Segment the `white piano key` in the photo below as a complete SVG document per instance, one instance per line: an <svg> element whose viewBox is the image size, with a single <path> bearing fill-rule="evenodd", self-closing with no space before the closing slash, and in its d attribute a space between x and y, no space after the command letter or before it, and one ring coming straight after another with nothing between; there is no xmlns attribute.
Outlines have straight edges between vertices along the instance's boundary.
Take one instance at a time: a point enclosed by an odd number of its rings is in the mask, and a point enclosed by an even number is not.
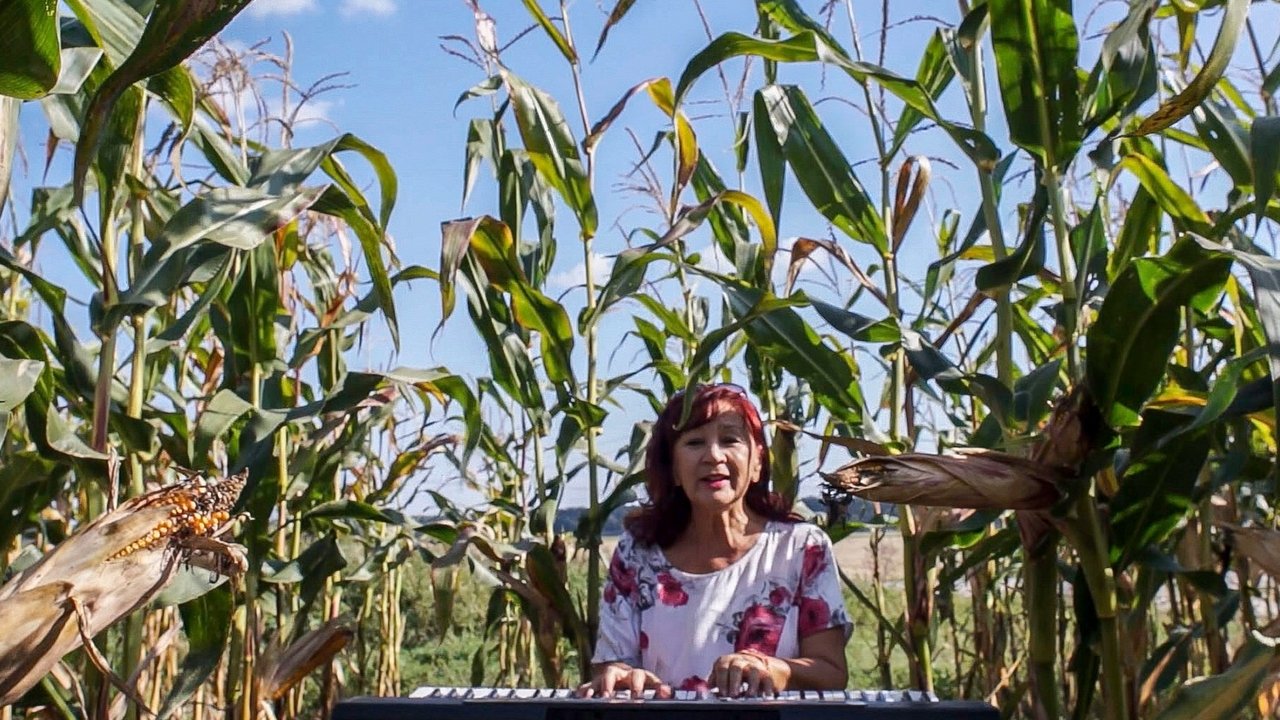
<svg viewBox="0 0 1280 720"><path fill-rule="evenodd" d="M685 701L700 700L705 698L699 691L679 689L674 691L675 700Z"/></svg>
<svg viewBox="0 0 1280 720"><path fill-rule="evenodd" d="M788 690L780 693L778 697L782 700L789 701L798 701L803 699L803 692L795 690Z"/></svg>
<svg viewBox="0 0 1280 720"><path fill-rule="evenodd" d="M478 687L474 688L470 688L467 694L467 697L475 699L485 699L493 697L495 693L495 688L489 687Z"/></svg>
<svg viewBox="0 0 1280 720"><path fill-rule="evenodd" d="M538 689L534 688L515 688L512 692L511 697L518 699L531 699L536 697L538 693Z"/></svg>
<svg viewBox="0 0 1280 720"><path fill-rule="evenodd" d="M551 697L559 699L567 698L571 698L575 696L575 690L568 688L559 688L552 691Z"/></svg>
<svg viewBox="0 0 1280 720"><path fill-rule="evenodd" d="M427 697L433 688L426 686L421 686L412 691L409 696L411 698L423 698Z"/></svg>

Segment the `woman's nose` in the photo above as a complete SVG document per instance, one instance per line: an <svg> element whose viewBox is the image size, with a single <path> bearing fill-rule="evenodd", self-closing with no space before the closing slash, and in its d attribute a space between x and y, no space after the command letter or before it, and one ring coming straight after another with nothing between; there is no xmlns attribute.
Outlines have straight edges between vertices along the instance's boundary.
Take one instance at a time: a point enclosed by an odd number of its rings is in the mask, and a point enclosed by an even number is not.
<svg viewBox="0 0 1280 720"><path fill-rule="evenodd" d="M707 452L710 458L716 461L722 460L726 455L724 447L718 443L712 442L707 444Z"/></svg>

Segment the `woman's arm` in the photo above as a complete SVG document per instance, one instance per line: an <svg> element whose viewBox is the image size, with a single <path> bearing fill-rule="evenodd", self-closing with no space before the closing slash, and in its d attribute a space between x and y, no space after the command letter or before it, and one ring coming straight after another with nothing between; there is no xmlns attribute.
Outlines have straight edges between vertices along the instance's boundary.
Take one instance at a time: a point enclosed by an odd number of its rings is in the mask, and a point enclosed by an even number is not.
<svg viewBox="0 0 1280 720"><path fill-rule="evenodd" d="M844 653L844 626L837 626L820 631L800 639L799 656L795 658L779 658L751 650L723 655L714 662L708 681L709 687L718 689L720 696L769 695L786 690L814 689L821 690L844 689L847 684L847 665Z"/></svg>

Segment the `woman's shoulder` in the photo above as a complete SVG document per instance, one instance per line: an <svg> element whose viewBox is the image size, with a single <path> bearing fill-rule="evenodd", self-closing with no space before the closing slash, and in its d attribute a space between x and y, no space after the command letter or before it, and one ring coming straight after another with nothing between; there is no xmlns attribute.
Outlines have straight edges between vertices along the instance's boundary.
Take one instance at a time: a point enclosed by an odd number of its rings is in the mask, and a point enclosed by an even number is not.
<svg viewBox="0 0 1280 720"><path fill-rule="evenodd" d="M615 552L618 555L630 561L635 561L646 558L652 555L656 546L644 543L639 540L628 530L624 530L618 539Z"/></svg>

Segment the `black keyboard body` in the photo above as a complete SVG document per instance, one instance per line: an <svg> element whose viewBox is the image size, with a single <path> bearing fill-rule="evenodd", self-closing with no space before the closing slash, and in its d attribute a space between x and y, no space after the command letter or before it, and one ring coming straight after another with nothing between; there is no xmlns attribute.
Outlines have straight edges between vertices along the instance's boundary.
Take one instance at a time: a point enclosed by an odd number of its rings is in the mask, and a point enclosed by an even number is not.
<svg viewBox="0 0 1280 720"><path fill-rule="evenodd" d="M999 720L997 709L980 701L944 701L929 694L907 691L790 692L772 699L699 697L691 693L680 693L677 699L585 699L573 697L569 690L466 688L421 688L408 698L357 697L338 702L332 720L720 720L875 720Z"/></svg>

